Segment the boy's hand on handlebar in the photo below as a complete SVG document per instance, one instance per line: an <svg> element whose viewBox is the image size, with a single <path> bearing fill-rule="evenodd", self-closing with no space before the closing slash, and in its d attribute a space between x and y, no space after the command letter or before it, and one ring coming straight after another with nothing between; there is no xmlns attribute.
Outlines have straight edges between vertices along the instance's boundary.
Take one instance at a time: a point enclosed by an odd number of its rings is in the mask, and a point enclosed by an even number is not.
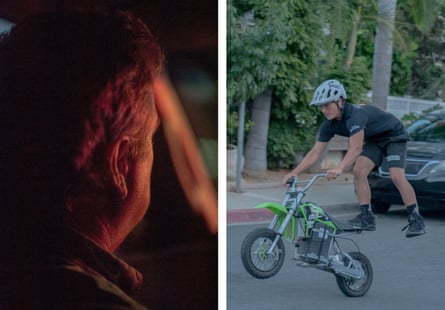
<svg viewBox="0 0 445 310"><path fill-rule="evenodd" d="M286 185L288 180L292 177L296 176L294 177L298 176L292 173L289 173L285 175L281 183L283 184L281 185Z"/></svg>
<svg viewBox="0 0 445 310"><path fill-rule="evenodd" d="M337 168L329 170L325 173L327 174L327 179L330 180L335 179L340 175L341 175L343 171L341 169Z"/></svg>

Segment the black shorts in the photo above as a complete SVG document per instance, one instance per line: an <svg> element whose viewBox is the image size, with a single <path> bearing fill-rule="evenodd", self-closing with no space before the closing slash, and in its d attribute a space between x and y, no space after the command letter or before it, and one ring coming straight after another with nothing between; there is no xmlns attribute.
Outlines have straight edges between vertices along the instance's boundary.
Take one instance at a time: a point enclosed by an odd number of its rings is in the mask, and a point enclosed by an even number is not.
<svg viewBox="0 0 445 310"><path fill-rule="evenodd" d="M361 156L364 156L370 159L378 168L382 163L383 159L386 159L389 168L394 167L405 168L407 148L407 141L381 141L377 142L373 141L367 141L363 146Z"/></svg>

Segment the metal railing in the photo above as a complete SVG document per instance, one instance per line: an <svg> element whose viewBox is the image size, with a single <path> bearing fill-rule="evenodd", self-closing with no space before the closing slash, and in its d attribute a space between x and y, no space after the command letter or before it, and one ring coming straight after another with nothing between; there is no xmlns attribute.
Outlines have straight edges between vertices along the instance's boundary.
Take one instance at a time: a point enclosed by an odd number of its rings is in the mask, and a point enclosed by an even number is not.
<svg viewBox="0 0 445 310"><path fill-rule="evenodd" d="M439 105L445 108L445 102L439 101L428 100L424 100L416 98L406 97L399 97L389 96L387 102L387 111L393 114L400 119L405 115L412 113L420 115L424 111L433 107Z"/></svg>

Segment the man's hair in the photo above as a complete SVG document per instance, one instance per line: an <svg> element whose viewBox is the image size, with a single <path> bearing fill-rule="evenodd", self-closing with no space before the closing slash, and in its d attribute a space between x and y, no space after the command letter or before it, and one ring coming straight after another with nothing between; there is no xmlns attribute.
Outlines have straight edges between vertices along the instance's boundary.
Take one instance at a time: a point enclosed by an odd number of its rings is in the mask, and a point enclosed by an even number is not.
<svg viewBox="0 0 445 310"><path fill-rule="evenodd" d="M52 197L45 203L62 204L68 196L87 188L92 192L104 190L110 180L105 171L105 148L124 134L131 137L131 155L136 158L140 153L142 137L153 134L158 122L151 85L154 79L160 72L164 58L159 45L144 23L130 14L122 12L108 13L72 13L53 13L30 17L13 28L9 34L3 35L0 45L0 129L3 135L0 151L1 196L6 191L13 197L32 195L36 199ZM29 199L22 202L29 204Z"/></svg>

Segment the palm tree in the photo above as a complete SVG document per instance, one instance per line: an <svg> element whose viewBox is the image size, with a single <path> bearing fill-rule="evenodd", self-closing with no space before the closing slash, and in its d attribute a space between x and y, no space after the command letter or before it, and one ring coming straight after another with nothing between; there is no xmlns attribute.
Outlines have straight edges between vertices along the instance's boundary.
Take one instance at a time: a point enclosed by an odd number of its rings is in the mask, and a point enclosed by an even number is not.
<svg viewBox="0 0 445 310"><path fill-rule="evenodd" d="M389 94L389 90L391 74L392 55L393 47L393 40L394 22L397 0L379 0L376 35L375 40L373 62L372 94L372 104L386 110L387 98Z"/></svg>
<svg viewBox="0 0 445 310"><path fill-rule="evenodd" d="M372 96L372 104L386 110L388 96L391 77L391 70L393 43L394 19L396 10L397 0L379 0L376 35L374 48L373 69ZM435 19L432 17L439 6L443 4L443 0L434 1L428 0L408 0L411 7L411 13L418 29L425 32L431 28Z"/></svg>
<svg viewBox="0 0 445 310"><path fill-rule="evenodd" d="M266 90L255 97L252 109L252 114L251 118L253 125L248 134L247 143L245 153L245 158L244 171L247 175L254 176L260 176L267 171L267 140L269 128L269 121L272 97L272 90Z"/></svg>

